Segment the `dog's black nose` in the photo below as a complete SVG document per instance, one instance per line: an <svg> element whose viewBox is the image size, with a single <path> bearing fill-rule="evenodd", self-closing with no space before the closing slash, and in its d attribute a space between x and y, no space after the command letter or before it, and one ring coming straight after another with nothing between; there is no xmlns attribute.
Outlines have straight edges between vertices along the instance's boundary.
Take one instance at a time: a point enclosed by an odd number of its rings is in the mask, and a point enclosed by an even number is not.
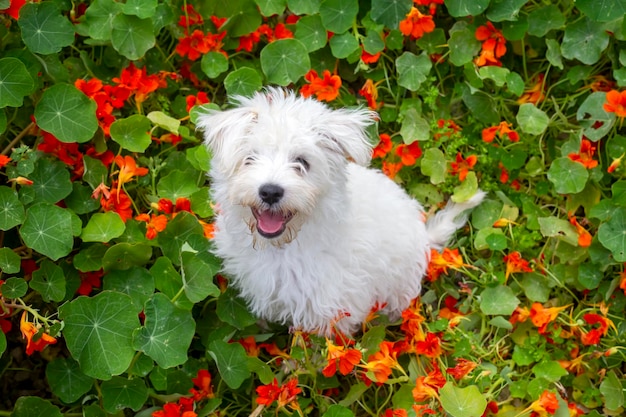
<svg viewBox="0 0 626 417"><path fill-rule="evenodd" d="M283 197L284 193L284 189L278 185L272 184L265 184L260 187L258 192L261 199L264 202L271 205L277 203Z"/></svg>

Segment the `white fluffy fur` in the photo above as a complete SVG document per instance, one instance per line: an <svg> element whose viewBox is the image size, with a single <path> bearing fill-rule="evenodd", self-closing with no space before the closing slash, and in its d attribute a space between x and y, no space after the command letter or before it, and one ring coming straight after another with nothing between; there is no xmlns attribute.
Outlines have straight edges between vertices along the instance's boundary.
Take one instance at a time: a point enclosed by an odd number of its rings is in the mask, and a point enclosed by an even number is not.
<svg viewBox="0 0 626 417"><path fill-rule="evenodd" d="M347 334L356 331L374 306L386 304L385 312L396 317L420 294L422 278L427 267L431 248L441 249L468 217L464 212L480 203L485 193L480 192L463 204L450 204L426 221L422 206L379 171L365 168L370 162L371 146L363 129L374 121L375 114L366 110L331 109L318 101L302 98L280 89L269 89L250 98L237 97L237 107L221 112L212 112L201 117L197 125L204 130L207 144L213 153L211 172L212 194L218 210L215 237L216 254L224 259L224 271L248 302L253 313L264 319L289 324L300 330L329 334L336 330ZM286 218L292 216L279 236L267 238L261 235L253 210L262 211L268 210ZM283 197L271 206L260 197L258 189L265 184L277 185L285 191Z"/></svg>

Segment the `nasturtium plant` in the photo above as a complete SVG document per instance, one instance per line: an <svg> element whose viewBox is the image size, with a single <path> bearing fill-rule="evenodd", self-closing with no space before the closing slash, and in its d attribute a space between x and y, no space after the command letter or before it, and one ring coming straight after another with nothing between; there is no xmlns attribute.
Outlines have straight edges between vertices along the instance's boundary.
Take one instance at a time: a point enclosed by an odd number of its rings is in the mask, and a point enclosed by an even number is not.
<svg viewBox="0 0 626 417"><path fill-rule="evenodd" d="M529 1L525 0L145 0L0 0L0 364L0 414L14 417L135 415L143 417L242 415L269 416L535 416L622 415L624 410L626 275L626 33L626 0ZM370 108L377 122L367 131L372 146L371 163L422 204L428 218L448 202L463 204L481 189L488 197L468 215L469 221L445 247L431 249L421 294L399 317L387 317L383 306L376 306L358 333L327 338L256 318L213 252L216 214L208 175L213 160L196 125L201 114L230 107L234 98L261 93L266 86L278 86L335 108Z"/></svg>

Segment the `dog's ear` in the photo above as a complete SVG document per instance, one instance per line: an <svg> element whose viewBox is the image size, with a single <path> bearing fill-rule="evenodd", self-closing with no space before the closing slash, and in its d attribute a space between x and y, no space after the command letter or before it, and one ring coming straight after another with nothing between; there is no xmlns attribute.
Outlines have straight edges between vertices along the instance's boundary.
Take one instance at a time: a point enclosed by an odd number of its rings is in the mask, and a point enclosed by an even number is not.
<svg viewBox="0 0 626 417"><path fill-rule="evenodd" d="M315 130L329 140L322 142L322 146L326 147L345 156L347 159L351 160L360 165L367 166L371 160L372 148L373 146L367 134L366 128L374 123L378 117L375 112L364 109L338 109L328 111L319 121L319 127Z"/></svg>
<svg viewBox="0 0 626 417"><path fill-rule="evenodd" d="M246 134L251 124L255 122L257 118L257 113L248 107L238 107L222 111L209 111L199 116L196 125L200 129L204 132L205 143L212 152L213 156L221 160L224 155L235 155L231 152L238 146L239 142Z"/></svg>

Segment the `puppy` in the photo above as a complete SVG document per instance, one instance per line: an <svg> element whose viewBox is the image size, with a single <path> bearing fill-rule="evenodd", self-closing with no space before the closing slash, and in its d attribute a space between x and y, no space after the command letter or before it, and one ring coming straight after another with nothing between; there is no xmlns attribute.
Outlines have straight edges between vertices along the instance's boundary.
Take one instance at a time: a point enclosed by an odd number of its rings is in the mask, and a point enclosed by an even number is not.
<svg viewBox="0 0 626 417"><path fill-rule="evenodd" d="M198 122L213 156L210 172L213 199L217 207L216 228L214 241L216 254L224 260L224 271L258 318L292 325L295 329L327 335L337 332L352 334L358 329L375 305L385 306L383 311L396 319L420 292L431 249L441 249L467 218L465 211L479 204L485 194L481 192L462 204L450 204L426 221L423 207L380 171L366 168L370 161L372 148L364 129L375 121L375 113L362 109L331 109L318 101L299 97L285 90L270 88L249 98L237 97L237 107L221 112L211 112L200 117Z"/></svg>

